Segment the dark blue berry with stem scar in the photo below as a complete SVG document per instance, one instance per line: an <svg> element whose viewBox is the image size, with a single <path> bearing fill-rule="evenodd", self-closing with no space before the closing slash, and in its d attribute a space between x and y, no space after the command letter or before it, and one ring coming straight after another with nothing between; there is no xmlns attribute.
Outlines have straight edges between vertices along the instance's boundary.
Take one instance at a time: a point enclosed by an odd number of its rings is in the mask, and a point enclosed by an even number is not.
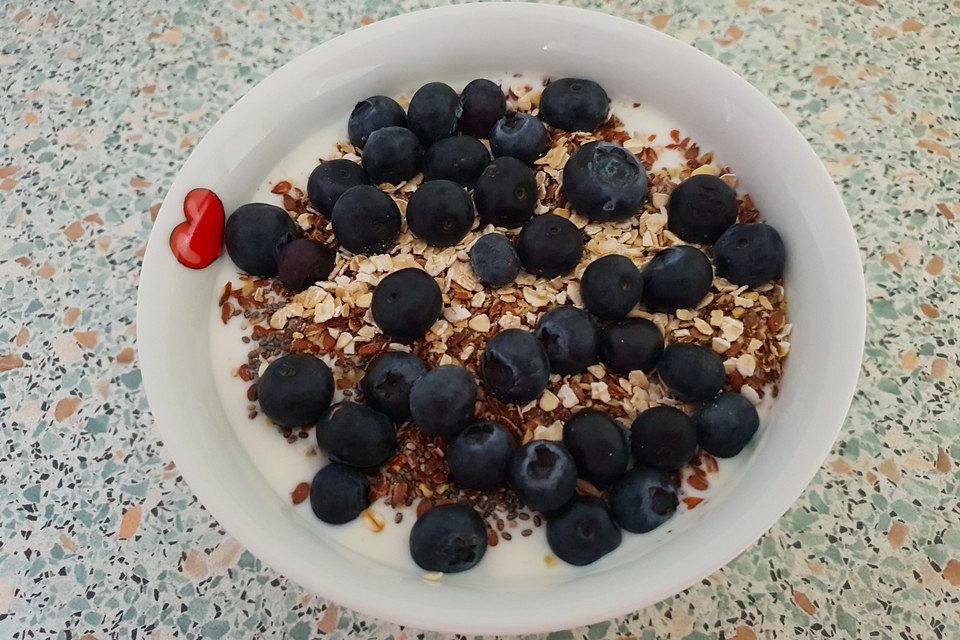
<svg viewBox="0 0 960 640"><path fill-rule="evenodd" d="M457 244L467 235L473 226L475 217L473 203L467 191L457 183L447 180L436 180L422 184L412 195L408 203L406 213L408 226L414 235L432 246L445 247Z"/></svg>
<svg viewBox="0 0 960 640"><path fill-rule="evenodd" d="M458 130L459 118L462 112L459 95L450 86L440 82L431 82L418 89L411 99L407 112L407 121L409 129L415 133L425 147L443 138L455 135Z"/></svg>
<svg viewBox="0 0 960 640"><path fill-rule="evenodd" d="M285 288L292 291L300 292L319 282L327 279L335 266L335 254L334 250L321 243L311 239L299 238L288 243L280 250L278 262L278 278Z"/></svg>
<svg viewBox="0 0 960 640"><path fill-rule="evenodd" d="M369 505L370 486L368 477L356 469L333 461L316 473L312 481L310 491L310 502L313 513L322 521L329 524L344 524L357 518Z"/></svg>
<svg viewBox="0 0 960 640"><path fill-rule="evenodd" d="M751 402L739 393L724 392L701 406L694 418L699 446L707 452L721 458L728 458L738 455L755 435L759 427L759 417L756 409Z"/></svg>
<svg viewBox="0 0 960 640"><path fill-rule="evenodd" d="M348 190L340 198L334 208L332 216L332 228L336 239L343 248L355 254L377 254L386 252L395 245L401 231L402 217L399 208L393 198L371 185L359 185Z"/></svg>
<svg viewBox="0 0 960 640"><path fill-rule="evenodd" d="M446 456L449 466L451 479L460 487L476 490L491 490L506 484L509 467L516 444L513 438L504 426L495 422L479 421L469 425L451 442L446 451Z"/></svg>
<svg viewBox="0 0 960 640"><path fill-rule="evenodd" d="M726 376L722 358L707 347L690 344L671 344L665 348L657 367L661 379L677 399L683 401L706 401L717 395L726 382Z"/></svg>
<svg viewBox="0 0 960 640"><path fill-rule="evenodd" d="M553 214L544 214L535 217L522 228L517 241L518 254L524 269L530 273L543 278L552 278L572 273L583 255L584 247L583 235L577 227L567 219Z"/></svg>
<svg viewBox="0 0 960 640"><path fill-rule="evenodd" d="M455 438L473 420L478 387L471 373L462 367L454 365L444 365L431 370L419 378L411 387L410 398L410 408L412 420L417 427L426 434L444 436L449 440Z"/></svg>
<svg viewBox="0 0 960 640"><path fill-rule="evenodd" d="M513 457L510 468L510 483L521 502L532 509L545 512L552 511L559 508L571 499L575 492L577 475L573 458L563 445L553 441L535 440L517 449Z"/></svg>
<svg viewBox="0 0 960 640"><path fill-rule="evenodd" d="M519 257L515 248L508 238L502 234L496 233L490 233L484 235L476 241L470 250L470 262L476 276L481 283L495 287L503 286L514 281L519 273L521 267Z"/></svg>
<svg viewBox="0 0 960 640"><path fill-rule="evenodd" d="M364 147L370 134L379 129L393 126L406 127L407 122L406 115L402 107L392 98L385 96L373 96L356 104L348 119L348 136L351 144L360 149Z"/></svg>
<svg viewBox="0 0 960 640"><path fill-rule="evenodd" d="M342 194L350 188L359 185L370 185L371 181L365 170L358 163L345 159L336 159L323 162L314 169L309 177L307 186L308 196L313 207L323 216L330 217L335 204Z"/></svg>
<svg viewBox="0 0 960 640"><path fill-rule="evenodd" d="M424 362L415 354L399 351L390 351L376 356L367 366L360 384L365 402L378 411L387 415L396 422L401 422L410 417L409 402L410 390L414 382L427 372L427 368Z"/></svg>
<svg viewBox="0 0 960 640"><path fill-rule="evenodd" d="M615 520L622 528L633 533L646 533L660 526L673 516L679 504L679 485L676 473L660 471L652 468L640 466L629 471L610 492L609 497L612 512Z"/></svg>
<svg viewBox="0 0 960 640"><path fill-rule="evenodd" d="M563 190L574 209L592 220L604 222L624 220L636 214L642 206L648 190L647 176L643 166L635 156L621 146L606 142L592 142L582 146L570 157L563 170Z"/></svg>
<svg viewBox="0 0 960 640"><path fill-rule="evenodd" d="M375 287L372 297L371 311L375 322L384 334L397 340L410 341L422 338L436 321L442 310L442 294L435 280L423 270L415 268L406 268L394 272L383 278Z"/></svg>
<svg viewBox="0 0 960 640"><path fill-rule="evenodd" d="M385 462L397 451L396 429L389 417L367 406L345 401L332 406L317 424L316 432L318 447L329 456L330 460L358 468L373 468Z"/></svg>
<svg viewBox="0 0 960 640"><path fill-rule="evenodd" d="M730 227L720 236L715 245L715 261L718 274L733 283L739 285L758 286L781 277L784 269L786 256L785 246L778 232L769 224L754 223L750 224L736 224Z"/></svg>
<svg viewBox="0 0 960 640"><path fill-rule="evenodd" d="M670 248L658 253L643 269L643 287L642 302L649 310L673 313L678 309L694 309L709 291L713 280L713 269L707 256L696 247L685 245Z"/></svg>
<svg viewBox="0 0 960 640"><path fill-rule="evenodd" d="M675 408L663 405L648 409L637 416L632 425L630 441L634 459L637 464L647 466L666 471L674 471L688 463L695 454L697 446L696 430L692 420L683 412Z"/></svg>
<svg viewBox="0 0 960 640"><path fill-rule="evenodd" d="M506 110L506 101L500 86L487 79L476 79L466 85L460 95L460 103L462 112L460 116L460 129L462 133L479 138L487 138L493 126L504 114Z"/></svg>
<svg viewBox="0 0 960 640"><path fill-rule="evenodd" d="M597 259L590 263L583 272L580 283L580 292L584 304L591 313L602 320L612 320L624 318L635 307L641 298L643 281L640 271L630 259L624 256L610 254Z"/></svg>
<svg viewBox="0 0 960 640"><path fill-rule="evenodd" d="M647 373L655 368L664 350L664 338L658 327L646 318L629 318L623 320L612 322L603 327L600 337L600 360L614 372L624 374L637 370Z"/></svg>
<svg viewBox="0 0 960 640"><path fill-rule="evenodd" d="M468 570L477 565L482 559L487 549L488 537L485 523L479 514L471 507L463 504L445 504L432 507L416 521L410 532L409 543L410 552L413 560L421 569L431 572L456 573Z"/></svg>
<svg viewBox="0 0 960 640"><path fill-rule="evenodd" d="M547 540L551 550L558 558L572 565L581 566L591 564L619 547L622 540L622 534L604 501L595 497L577 496L556 512L549 515L547 521Z"/></svg>
<svg viewBox="0 0 960 640"><path fill-rule="evenodd" d="M281 357L275 360L268 366L257 385L258 400L263 413L275 423L286 428L313 424L320 418L330 405L334 394L334 378L328 366L319 358L307 354L293 353Z"/></svg>
<svg viewBox="0 0 960 640"><path fill-rule="evenodd" d="M377 130L371 133L363 150L361 160L363 167L373 182L377 184L389 183L395 185L411 179L419 173L424 152L423 147L415 134L407 128L392 126Z"/></svg>
<svg viewBox="0 0 960 640"><path fill-rule="evenodd" d="M576 413L567 420L563 428L563 442L569 451L575 462L578 476L590 482L600 489L605 488L620 478L626 470L630 460L630 453L626 430L615 420L604 412L592 409L585 409Z"/></svg>
<svg viewBox="0 0 960 640"><path fill-rule="evenodd" d="M549 82L542 93L540 104L540 117L547 123L556 128L568 131L592 131L598 128L607 118L609 112L610 100L607 94L599 84L589 80L574 78L565 78Z"/></svg>
<svg viewBox="0 0 960 640"><path fill-rule="evenodd" d="M679 237L687 242L696 243L712 243L729 227L736 222L738 209L735 191L718 177L704 174L692 176L684 181L671 193L668 205L668 228Z"/></svg>
<svg viewBox="0 0 960 640"><path fill-rule="evenodd" d="M533 216L537 202L538 192L534 173L529 167L519 160L509 157L501 157L489 163L477 181L474 193L474 198L481 221L485 224L493 224L498 227L513 228L521 226Z"/></svg>
<svg viewBox="0 0 960 640"><path fill-rule="evenodd" d="M545 348L549 360L551 373L562 375L581 373L597 361L599 350L599 336L596 324L589 314L581 309L571 306L560 306L548 311L541 316L537 324L535 335Z"/></svg>
<svg viewBox="0 0 960 640"><path fill-rule="evenodd" d="M505 402L524 403L538 398L548 383L550 372L550 366L546 351L541 343L532 333L519 329L508 329L498 333L486 343L482 357L482 375L486 392Z"/></svg>
<svg viewBox="0 0 960 640"><path fill-rule="evenodd" d="M533 165L534 161L543 156L551 146L551 141L548 133L539 119L527 114L511 113L498 120L490 131L490 139L491 149L495 157L514 157L528 165Z"/></svg>
<svg viewBox="0 0 960 640"><path fill-rule="evenodd" d="M280 249L286 244L300 235L300 228L282 208L264 203L250 203L240 207L227 218L224 231L224 240L226 249L231 259L239 269L250 275L270 277L277 275L278 266L277 261Z"/></svg>
<svg viewBox="0 0 960 640"><path fill-rule="evenodd" d="M430 146L424 155L422 168L425 181L438 180L450 180L468 188L473 188L485 168L490 161L490 154L485 145L475 138L467 135L461 135L441 139Z"/></svg>

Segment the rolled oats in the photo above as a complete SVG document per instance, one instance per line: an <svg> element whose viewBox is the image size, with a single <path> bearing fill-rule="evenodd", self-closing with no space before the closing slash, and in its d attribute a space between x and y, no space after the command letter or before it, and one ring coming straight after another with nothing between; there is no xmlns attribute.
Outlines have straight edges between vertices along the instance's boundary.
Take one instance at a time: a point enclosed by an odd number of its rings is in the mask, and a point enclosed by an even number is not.
<svg viewBox="0 0 960 640"><path fill-rule="evenodd" d="M745 353L740 355L736 362L736 369L739 374L745 377L749 377L753 375L755 371L757 363L755 357L749 353Z"/></svg>
<svg viewBox="0 0 960 640"><path fill-rule="evenodd" d="M471 329L480 333L487 333L490 329L490 320L486 313L482 313L472 317L469 321L468 325Z"/></svg>

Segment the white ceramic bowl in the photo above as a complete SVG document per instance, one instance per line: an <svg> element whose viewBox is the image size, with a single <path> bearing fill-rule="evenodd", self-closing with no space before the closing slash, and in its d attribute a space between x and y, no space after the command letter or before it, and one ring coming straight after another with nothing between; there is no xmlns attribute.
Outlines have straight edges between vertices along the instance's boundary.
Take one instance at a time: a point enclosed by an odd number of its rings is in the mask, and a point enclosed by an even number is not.
<svg viewBox="0 0 960 640"><path fill-rule="evenodd" d="M257 557L304 587L358 611L415 627L469 633L522 633L565 628L616 616L675 594L732 560L776 522L814 476L841 427L859 375L865 322L864 283L854 234L835 186L804 138L764 96L720 63L670 37L634 23L593 12L553 6L522 4L457 5L409 14L367 26L330 41L293 60L252 89L207 133L178 174L160 210L144 261L138 307L138 341L145 388L164 441L186 480L219 522ZM734 168L766 219L779 229L788 247L787 286L790 318L795 328L781 393L742 471L679 528L644 553L619 554L561 578L518 582L470 577L469 572L438 587L424 582L418 572L387 568L326 540L269 487L229 427L211 374L207 329L219 287L212 270L190 271L177 264L166 243L172 228L182 220L181 202L191 187L207 186L222 195L228 212L251 197L254 187L307 130L345 118L354 102L369 95L408 89L426 81L485 75L495 69L594 78L614 97L631 97L671 114L684 130Z"/></svg>

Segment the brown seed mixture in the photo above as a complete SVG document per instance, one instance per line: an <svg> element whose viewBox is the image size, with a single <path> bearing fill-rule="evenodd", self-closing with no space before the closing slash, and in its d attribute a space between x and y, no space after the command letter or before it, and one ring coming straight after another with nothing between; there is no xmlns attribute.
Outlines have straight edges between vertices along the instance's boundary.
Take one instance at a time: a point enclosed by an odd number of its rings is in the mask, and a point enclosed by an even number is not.
<svg viewBox="0 0 960 640"><path fill-rule="evenodd" d="M408 350L422 357L430 366L458 363L477 375L484 342L502 328L534 328L541 313L559 304L581 304L578 283L583 270L593 259L612 252L627 256L641 267L660 250L684 243L667 229L666 205L671 191L687 176L704 173L719 176L735 189L738 180L729 168L714 164L712 152L701 153L698 145L675 129L661 145L655 135L627 131L615 115L594 133L550 132L553 146L534 166L539 194L538 214L549 212L568 218L585 233L585 256L573 275L544 281L522 272L515 283L492 291L479 284L469 265L469 247L493 226L473 231L458 246L442 249L429 247L404 228L398 242L388 255L358 256L341 253L331 279L292 296L275 280L239 276L239 288L227 282L219 299L223 323L242 313L250 329L251 350L236 374L252 384L246 398L256 400L256 380L269 361L284 352L309 352L324 357L333 368L339 391L352 398L367 361L385 350ZM663 332L668 342L703 343L724 357L729 387L757 403L769 392L775 397L790 343L783 286L780 281L754 288L734 285L717 277L709 294L693 309L680 309L675 315L634 310L630 316L650 318ZM597 407L627 422L652 405L666 404L689 409L670 396L655 374L649 377L638 371L626 376L615 375L598 362L581 375L551 376L548 388L538 400L520 408L478 394L477 416L504 424L523 444L533 439L561 439L563 421L580 408ZM428 437L408 424L398 430L400 450L371 481L371 499L383 498L393 508L418 503L418 515L432 505L463 500L475 506L488 520L491 545L500 537L511 539L505 528L530 518L511 491L481 492L462 490L450 483L442 439ZM648 171L650 195L641 214L622 223L596 224L568 209L562 188L562 168L579 145L602 139L623 145L640 159ZM424 339L410 344L396 344L381 334L369 313L373 288L383 276L404 267L420 267L437 279L443 293L444 313ZM284 180L271 189L308 237L335 246L330 223L315 212L302 189ZM683 489L707 490L707 473L717 473L716 459L701 453L683 473ZM541 88L510 86L508 109L536 113ZM421 180L419 175L407 183L379 186L394 197L402 211ZM739 222L756 222L759 214L749 195L739 195ZM359 152L348 143L340 143L331 158L341 157L359 161ZM307 436L306 431L282 431L290 443ZM690 495L682 499L691 510L704 498ZM588 482L577 485L580 493L599 494ZM497 229L512 238L520 231ZM533 515L533 524L540 527L540 516ZM701 247L710 256L712 246Z"/></svg>

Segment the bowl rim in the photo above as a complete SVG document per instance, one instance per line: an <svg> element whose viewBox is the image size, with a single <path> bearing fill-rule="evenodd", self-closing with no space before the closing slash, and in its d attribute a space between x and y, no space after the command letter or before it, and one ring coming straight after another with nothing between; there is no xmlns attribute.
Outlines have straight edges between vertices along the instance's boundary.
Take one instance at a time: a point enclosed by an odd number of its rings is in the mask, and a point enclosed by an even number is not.
<svg viewBox="0 0 960 640"><path fill-rule="evenodd" d="M866 326L865 284L855 234L848 217L837 243L844 248L844 257L856 256L857 273L849 272L861 293L836 321L845 324L850 336L856 338L856 354L838 365L839 386L832 389L837 401L830 412L833 427L799 471L786 478L772 504L765 505L761 518L739 529L712 559L665 581L657 593L640 601L626 590L605 600L591 599L587 607L553 612L550 621L532 614L525 620L513 619L465 620L460 612L440 611L428 606L413 611L404 602L383 598L371 601L364 598L364 592L335 575L308 575L304 567L288 560L245 527L251 518L230 502L222 502L222 486L205 471L203 454L191 448L187 439L164 417L170 394L163 388L158 371L164 361L164 348L151 338L169 330L155 311L159 298L144 293L162 281L167 241L154 225L144 257L137 303L137 345L144 387L162 441L190 487L223 528L261 560L295 582L335 602L384 620L431 630L474 633L524 633L566 628L612 618L679 593L732 560L762 536L793 504L816 474L842 427L859 379ZM642 24L592 10L552 5L500 2L440 6L399 15L337 36L294 58L255 85L226 112L196 146L174 179L161 208L160 217L179 215L179 202L171 202L188 189L192 174L204 153L222 137L224 122L231 120L240 106L271 90L271 85L317 55L348 50L381 33L452 14L472 14L477 16L540 15L548 14L622 32L633 31L633 36L655 40L709 67L734 89L762 107L794 141L818 180L830 188L825 196L838 213L846 213L839 191L811 146L781 111L767 97L722 63L689 45Z"/></svg>

